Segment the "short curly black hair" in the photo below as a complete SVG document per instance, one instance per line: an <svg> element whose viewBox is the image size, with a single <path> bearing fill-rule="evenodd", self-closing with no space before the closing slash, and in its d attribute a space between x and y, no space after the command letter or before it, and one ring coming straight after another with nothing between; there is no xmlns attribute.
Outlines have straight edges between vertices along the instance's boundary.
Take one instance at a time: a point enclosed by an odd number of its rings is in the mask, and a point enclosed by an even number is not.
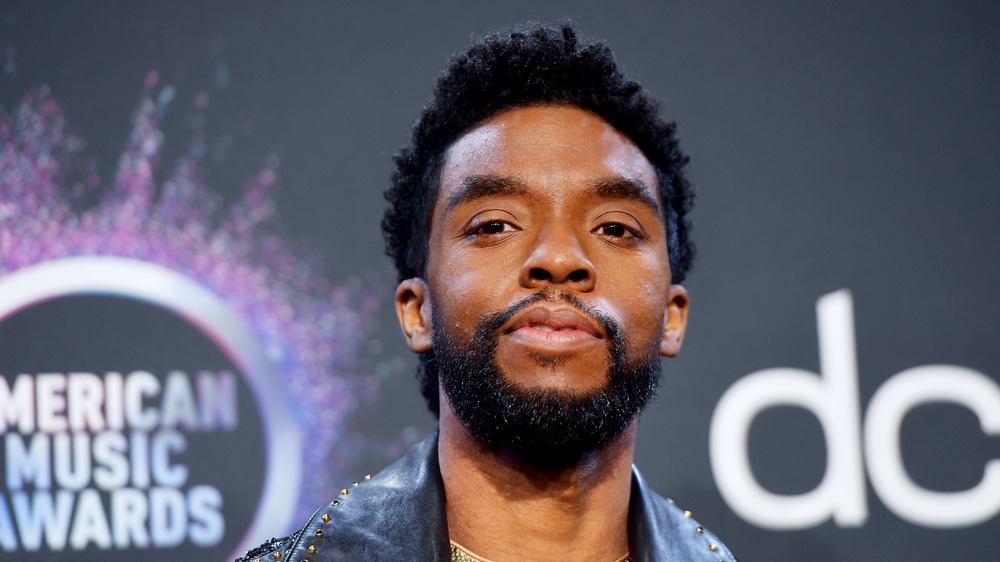
<svg viewBox="0 0 1000 562"><path fill-rule="evenodd" d="M593 112L633 141L655 168L668 236L668 254L673 284L683 282L695 253L688 236L690 224L687 214L692 205L693 193L683 171L689 159L680 149L675 134L675 124L662 119L657 101L638 83L624 76L606 42L581 41L569 21L553 26L530 24L484 37L454 57L435 85L432 98L413 125L411 143L396 155L391 187L384 193L389 204L381 223L388 254L394 261L400 280L426 276L430 220L437 195L440 168L447 149L463 134L501 112L519 107L548 104L571 105ZM432 411L437 411L437 380L425 361L420 385Z"/></svg>

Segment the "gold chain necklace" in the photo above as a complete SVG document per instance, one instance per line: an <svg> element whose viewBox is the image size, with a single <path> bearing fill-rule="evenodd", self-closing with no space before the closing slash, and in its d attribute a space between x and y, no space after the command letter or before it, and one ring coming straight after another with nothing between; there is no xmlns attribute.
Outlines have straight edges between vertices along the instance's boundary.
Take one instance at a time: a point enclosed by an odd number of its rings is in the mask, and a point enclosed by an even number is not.
<svg viewBox="0 0 1000 562"><path fill-rule="evenodd" d="M478 556L459 544L452 540L450 541L451 549L451 562L492 562L491 560ZM626 553L624 556L614 561L615 562L631 562L630 553Z"/></svg>

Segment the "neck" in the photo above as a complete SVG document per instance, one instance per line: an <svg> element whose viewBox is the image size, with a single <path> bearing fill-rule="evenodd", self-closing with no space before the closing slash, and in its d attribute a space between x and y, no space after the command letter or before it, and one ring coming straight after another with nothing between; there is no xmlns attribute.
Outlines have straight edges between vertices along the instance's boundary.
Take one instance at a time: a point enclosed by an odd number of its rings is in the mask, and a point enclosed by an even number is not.
<svg viewBox="0 0 1000 562"><path fill-rule="evenodd" d="M451 539L479 555L496 561L521 560L581 559L604 561L616 560L629 550L627 525L635 431L634 422L611 444L588 455L571 467L542 470L526 465L507 454L490 449L468 434L442 398L440 419L439 460L445 489L448 530Z"/></svg>

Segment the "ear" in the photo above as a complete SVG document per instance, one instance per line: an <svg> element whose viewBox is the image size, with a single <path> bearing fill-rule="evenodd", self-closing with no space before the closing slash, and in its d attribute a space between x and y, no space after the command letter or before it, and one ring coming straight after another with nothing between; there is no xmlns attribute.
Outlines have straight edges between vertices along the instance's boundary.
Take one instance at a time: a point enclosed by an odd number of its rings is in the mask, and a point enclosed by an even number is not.
<svg viewBox="0 0 1000 562"><path fill-rule="evenodd" d="M661 339L660 352L661 356L674 357L680 350L685 331L689 304L687 293L683 286L676 284L671 284L668 290L668 301L667 308L664 314L663 334Z"/></svg>
<svg viewBox="0 0 1000 562"><path fill-rule="evenodd" d="M429 289L425 281L420 278L411 278L401 282L397 288L395 299L396 310L402 331L408 345L413 352L422 353L430 350L432 341L432 319Z"/></svg>

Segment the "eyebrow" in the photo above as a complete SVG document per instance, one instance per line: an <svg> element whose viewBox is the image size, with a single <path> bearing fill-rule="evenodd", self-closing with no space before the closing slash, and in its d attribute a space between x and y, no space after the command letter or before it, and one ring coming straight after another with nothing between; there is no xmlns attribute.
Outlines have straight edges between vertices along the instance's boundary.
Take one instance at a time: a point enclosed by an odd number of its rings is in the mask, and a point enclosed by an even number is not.
<svg viewBox="0 0 1000 562"><path fill-rule="evenodd" d="M600 197L636 201L646 206L655 213L657 217L662 218L662 209L645 184L638 180L622 177L611 177L597 180L591 183L591 187L594 193Z"/></svg>
<svg viewBox="0 0 1000 562"><path fill-rule="evenodd" d="M527 193L528 189L524 182L516 178L484 175L466 177L460 189L448 199L446 209L449 211L461 204L470 202L479 199L493 196L522 195Z"/></svg>

